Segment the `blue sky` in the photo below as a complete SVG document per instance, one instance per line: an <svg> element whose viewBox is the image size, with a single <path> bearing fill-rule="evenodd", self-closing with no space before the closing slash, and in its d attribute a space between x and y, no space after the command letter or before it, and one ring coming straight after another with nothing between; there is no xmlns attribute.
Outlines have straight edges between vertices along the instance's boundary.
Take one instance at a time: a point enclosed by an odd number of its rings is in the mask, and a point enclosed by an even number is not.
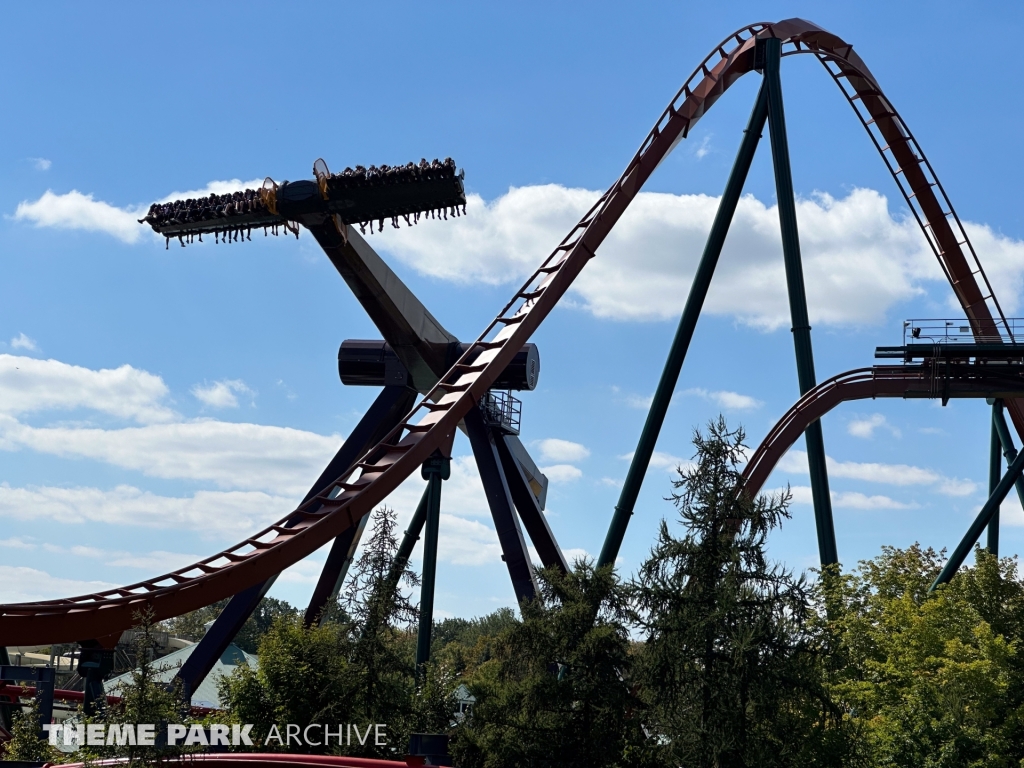
<svg viewBox="0 0 1024 768"><path fill-rule="evenodd" d="M306 178L318 156L333 168L452 156L466 172L469 216L457 222L431 222L370 240L443 323L460 338L474 338L601 190L613 182L690 70L726 35L746 23L802 16L852 41L914 132L964 220L1008 314L1021 315L1024 232L1019 203L1021 72L1014 47L1024 13L1013 4L978 4L968 13L951 3L518 4L514 5L250 4L244 8L195 3L11 6L2 29L0 177L0 601L58 597L153 576L240 539L291 508L367 407L374 393L338 382L335 351L343 338L374 338L376 331L311 237L257 239L244 245L171 247L131 223L131 213L155 200L218 182ZM549 521L563 549L597 553L687 291L687 287L758 84L750 75L730 90L658 171L565 302L534 336L543 356L540 387L524 396L523 439L550 474ZM817 62L797 56L784 62L783 79L819 379L871 363L875 345L898 343L904 317L953 317L949 289L863 130ZM691 351L621 556L624 574L642 561L668 505L672 465L691 456L690 431L721 412L756 444L797 396L767 142L759 154ZM849 566L889 545L954 546L985 497L988 435L985 403L877 401L844 405L824 419L841 560ZM440 615L477 615L514 601L464 439L459 438L453 479L446 485L437 604ZM768 484L794 486L793 519L772 539L772 554L798 570L814 565L817 550L801 455L792 452ZM320 552L279 579L272 593L303 606L324 557ZM1003 552L1016 555L1024 544L1024 513L1013 498L1004 505ZM391 499L404 523L419 492L411 485Z"/></svg>

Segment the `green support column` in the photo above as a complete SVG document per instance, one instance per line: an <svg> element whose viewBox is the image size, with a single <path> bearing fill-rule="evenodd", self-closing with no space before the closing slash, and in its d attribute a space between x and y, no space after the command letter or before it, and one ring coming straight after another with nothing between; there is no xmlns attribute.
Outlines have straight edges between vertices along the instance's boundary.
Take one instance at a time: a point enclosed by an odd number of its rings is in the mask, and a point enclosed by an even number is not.
<svg viewBox="0 0 1024 768"><path fill-rule="evenodd" d="M996 430L998 438L1007 466L1011 465L1016 458L1018 453L1004 415L1003 404L1001 400L993 400L993 424ZM1015 479L1015 486L1020 503L1024 508L1024 478L1019 475ZM994 554L998 554L998 510L995 518L996 524L994 528L996 533L995 548ZM990 527L990 535L994 527Z"/></svg>
<svg viewBox="0 0 1024 768"><path fill-rule="evenodd" d="M767 117L767 93L763 83L752 112L699 264L674 338L639 441L628 471L597 563L598 567L613 563L617 556L654 450L691 340L701 311Z"/></svg>
<svg viewBox="0 0 1024 768"><path fill-rule="evenodd" d="M430 652L439 524L439 520L442 482L450 477L450 460L436 451L422 466L422 477L428 481L422 578L420 598L420 612L416 654L416 665L418 672L422 674L424 666L429 660Z"/></svg>
<svg viewBox="0 0 1024 768"><path fill-rule="evenodd" d="M768 120L774 166L784 259L790 305L800 393L804 395L815 386L816 381L803 275L782 95L780 69L782 40L769 38L757 43L764 46L765 82L768 88ZM822 566L837 563L838 559L822 432L820 421L815 421L805 432L820 559Z"/></svg>
<svg viewBox="0 0 1024 768"><path fill-rule="evenodd" d="M431 487L429 483L423 494L405 533L387 577L387 592L391 593L397 588L403 574L408 566L413 549L421 534L427 517L427 509L430 499Z"/></svg>
<svg viewBox="0 0 1024 768"><path fill-rule="evenodd" d="M1021 452L1014 460L995 488L965 535L928 591L934 591L937 587L950 581L964 561L984 529L998 511L1000 506L1024 468L1024 452Z"/></svg>
<svg viewBox="0 0 1024 768"><path fill-rule="evenodd" d="M1001 416L1001 403L997 400L992 405L992 416L990 446L989 485L989 492L991 496L998 484L1002 473L1002 450L997 423L997 414ZM999 539L999 510L997 509L988 525L987 532L987 550L994 555L998 557Z"/></svg>

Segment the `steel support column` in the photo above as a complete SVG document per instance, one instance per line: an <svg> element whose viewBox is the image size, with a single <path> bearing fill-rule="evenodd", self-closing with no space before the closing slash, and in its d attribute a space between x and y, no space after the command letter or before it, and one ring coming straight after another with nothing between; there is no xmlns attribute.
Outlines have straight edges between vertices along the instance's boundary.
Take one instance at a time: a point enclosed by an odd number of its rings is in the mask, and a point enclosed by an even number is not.
<svg viewBox="0 0 1024 768"><path fill-rule="evenodd" d="M965 535L929 589L931 591L950 581L964 561L984 529L990 522L1024 468L1024 450L1012 462L1007 472L1004 474Z"/></svg>
<svg viewBox="0 0 1024 768"><path fill-rule="evenodd" d="M730 226L768 114L767 88L762 84L746 128L703 253L695 274L678 327L635 452L632 459L597 563L598 567L614 563L617 556L652 456L684 361Z"/></svg>
<svg viewBox="0 0 1024 768"><path fill-rule="evenodd" d="M782 41L776 37L757 41L764 46L764 75L768 93L768 120L775 176L786 277L790 305L800 393L804 395L816 385L811 338L802 267L781 85L780 69ZM822 432L820 421L815 421L805 432L820 559L822 565L835 564L838 560Z"/></svg>
<svg viewBox="0 0 1024 768"><path fill-rule="evenodd" d="M341 586L353 561L354 557L370 515L364 515L355 526L348 529L336 538L325 562L304 616L304 624L308 627L322 624L327 612L328 604L337 598Z"/></svg>
<svg viewBox="0 0 1024 768"><path fill-rule="evenodd" d="M0 728L10 731L13 724L13 714L15 707L21 708L16 704L0 703ZM0 666L10 666L10 658L6 645L0 645Z"/></svg>
<svg viewBox="0 0 1024 768"><path fill-rule="evenodd" d="M88 640L80 643L77 671L84 682L84 691L83 710L86 715L95 714L97 706L105 707L107 702L103 682L109 673L113 670L115 650L111 648L106 648L99 642L95 640Z"/></svg>
<svg viewBox="0 0 1024 768"><path fill-rule="evenodd" d="M450 478L450 460L439 452L435 452L422 466L422 477L428 481L425 521L425 532L423 562L421 581L419 626L416 651L416 669L422 674L424 665L429 661L432 631L433 607L436 576L436 568L442 481Z"/></svg>
<svg viewBox="0 0 1024 768"><path fill-rule="evenodd" d="M29 667L0 664L0 682L7 681L14 683L25 681L34 681L36 690L35 695L38 716L39 730L39 738L46 739L47 735L44 727L52 722L56 671L53 667ZM19 714L21 710L20 704L15 706Z"/></svg>
<svg viewBox="0 0 1024 768"><path fill-rule="evenodd" d="M502 550L502 557L508 569L517 601L531 600L538 594L532 566L511 496L507 479L501 465L500 458L495 442L499 439L485 423L479 407L473 407L464 419L466 429Z"/></svg>
<svg viewBox="0 0 1024 768"><path fill-rule="evenodd" d="M569 566L549 526L540 502L530 487L527 477L515 454L515 444L518 439L508 435L497 435L494 441L511 497L522 521L544 567L556 567L564 573L569 570Z"/></svg>
<svg viewBox="0 0 1024 768"><path fill-rule="evenodd" d="M992 420L990 432L989 491L990 496L997 486L1002 473L1002 455L1000 438L997 425L997 414L1001 414L1001 402L997 400L992 403ZM999 510L997 509L987 527L987 550L994 555L998 557L999 537Z"/></svg>
<svg viewBox="0 0 1024 768"><path fill-rule="evenodd" d="M430 496L430 487L428 483L415 511L396 554L387 577L389 586L387 591L392 592L397 588L402 575L408 565L412 552L425 524Z"/></svg>
<svg viewBox="0 0 1024 768"><path fill-rule="evenodd" d="M1011 464L1018 454L1003 411L1003 403L999 399L998 403L999 407L993 410L993 421L997 431L1007 466ZM1024 477L1017 477L1015 486L1020 503L1024 508Z"/></svg>
<svg viewBox="0 0 1024 768"><path fill-rule="evenodd" d="M1014 439L1007 424L1007 419L1002 410L1002 400L997 399L992 401L992 426L998 438L998 443L1002 448L1002 455L1007 459L1007 466L1011 465L1017 457L1017 450L1014 444ZM995 555L999 555L999 513L996 509L995 516L988 526L988 550ZM1018 476L1015 483L1017 490L1017 497L1020 501L1022 507L1024 507L1024 477ZM993 530L995 535L995 542L992 541L992 534ZM994 460L998 465L998 456Z"/></svg>
<svg viewBox="0 0 1024 768"><path fill-rule="evenodd" d="M322 492L395 426L408 411L415 399L415 391L399 386L390 386L383 389L331 461L304 497L304 502ZM235 594L177 673L189 696L205 678L272 585L274 578ZM316 606L311 602L306 615L319 615L323 609L323 604ZM337 583L337 573L321 573L321 581ZM348 551L352 544L339 543L340 535L333 545Z"/></svg>

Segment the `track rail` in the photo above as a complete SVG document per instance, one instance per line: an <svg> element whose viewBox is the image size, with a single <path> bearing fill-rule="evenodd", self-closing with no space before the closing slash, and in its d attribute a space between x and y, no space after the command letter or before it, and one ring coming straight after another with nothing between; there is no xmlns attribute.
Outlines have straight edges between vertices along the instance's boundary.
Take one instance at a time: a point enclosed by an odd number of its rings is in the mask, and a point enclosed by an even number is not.
<svg viewBox="0 0 1024 768"><path fill-rule="evenodd" d="M1006 375L1002 375L997 366L987 370L984 366L966 365L952 367L938 364L878 366L847 371L822 382L803 396L772 428L751 457L743 472L743 490L751 498L756 497L779 461L809 426L841 403L854 400L883 397L923 398L978 397L1019 397L1024 390L1024 370L1019 366L1007 367Z"/></svg>
<svg viewBox="0 0 1024 768"><path fill-rule="evenodd" d="M176 616L237 593L284 570L343 532L374 508L437 449L447 450L459 422L478 401L559 301L658 165L734 82L753 69L755 37L781 37L786 55L809 52L823 63L856 109L858 101L868 117L861 117L881 153L911 205L977 335L989 334L1005 321L955 214L918 146L851 44L801 18L774 23L758 23L742 28L722 41L698 66L676 94L621 175L515 294L456 364L395 429L358 464L359 478L338 477L331 492L311 499L277 523L214 556L172 573L117 589L60 600L0 605L0 644L32 644L78 640L106 635L132 626L134 613L147 604L159 619ZM1024 413L1017 400L1007 403L1019 431L1024 435ZM966 244L973 261L969 263L963 249ZM880 145L874 130L887 142Z"/></svg>

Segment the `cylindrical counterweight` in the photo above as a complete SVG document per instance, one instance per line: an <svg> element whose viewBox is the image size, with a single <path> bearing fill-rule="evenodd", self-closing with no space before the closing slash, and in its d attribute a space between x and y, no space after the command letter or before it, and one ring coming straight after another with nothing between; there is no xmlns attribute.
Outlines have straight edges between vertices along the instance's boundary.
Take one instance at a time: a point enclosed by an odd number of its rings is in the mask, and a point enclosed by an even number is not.
<svg viewBox="0 0 1024 768"><path fill-rule="evenodd" d="M408 373L391 347L383 340L345 340L339 350L338 360L339 374L343 384L361 386L407 385L409 381ZM527 343L516 355L491 387L495 389L522 390L530 391L536 388L540 369L539 352L535 344ZM454 351L452 362L470 348L471 344L460 344Z"/></svg>

